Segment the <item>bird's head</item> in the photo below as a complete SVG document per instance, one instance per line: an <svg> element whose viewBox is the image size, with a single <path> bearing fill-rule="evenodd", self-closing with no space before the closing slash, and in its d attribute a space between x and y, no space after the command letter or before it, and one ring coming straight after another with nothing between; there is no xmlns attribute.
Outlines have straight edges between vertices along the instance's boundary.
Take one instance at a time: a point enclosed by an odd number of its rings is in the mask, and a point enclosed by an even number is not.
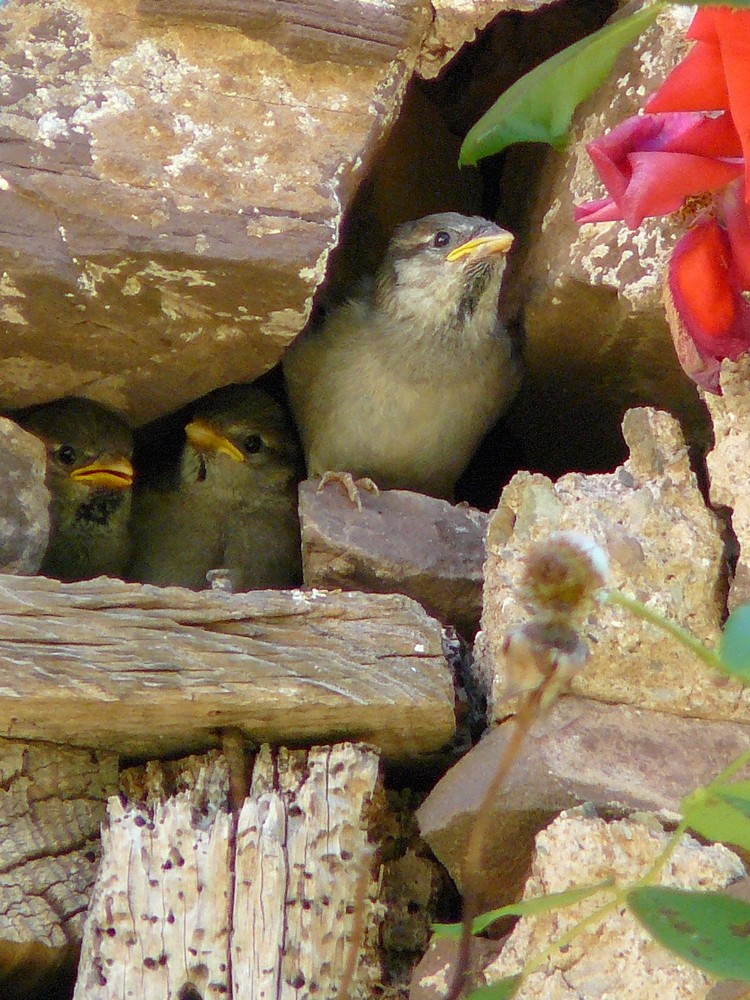
<svg viewBox="0 0 750 1000"><path fill-rule="evenodd" d="M261 489L286 488L299 476L300 453L295 433L284 410L263 390L247 385L235 385L218 390L202 400L185 429L187 441L182 464L182 475L192 481L216 484L243 489L249 484Z"/></svg>
<svg viewBox="0 0 750 1000"><path fill-rule="evenodd" d="M71 397L33 408L18 417L19 423L44 442L47 451L48 483L54 497L76 503L86 502L92 494L102 491L123 493L132 487L135 475L132 463L133 440L132 432L123 419L102 405L83 398Z"/></svg>
<svg viewBox="0 0 750 1000"><path fill-rule="evenodd" d="M470 217L451 212L432 215L402 225L395 231L376 279L376 304L402 322L434 318L435 325L464 326L482 309L496 315L499 291L513 237L509 232L481 217Z"/></svg>

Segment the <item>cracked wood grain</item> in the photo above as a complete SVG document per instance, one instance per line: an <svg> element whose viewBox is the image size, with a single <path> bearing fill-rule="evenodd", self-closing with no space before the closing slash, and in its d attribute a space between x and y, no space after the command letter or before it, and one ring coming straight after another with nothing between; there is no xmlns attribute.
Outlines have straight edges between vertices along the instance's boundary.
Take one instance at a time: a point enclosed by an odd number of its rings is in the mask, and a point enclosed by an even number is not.
<svg viewBox="0 0 750 1000"><path fill-rule="evenodd" d="M126 584L105 578L66 586L44 578L0 576L0 735L109 749L144 758L200 750L218 744L217 731L232 726L254 741L300 745L343 738L366 740L394 757L436 750L450 739L455 728L452 682L442 651L439 625L411 600L399 595L267 591L233 596Z"/></svg>
<svg viewBox="0 0 750 1000"><path fill-rule="evenodd" d="M110 800L108 823L103 834L103 859L86 926L75 1000L107 1000L132 995L147 1000L198 995L204 1000L298 1000L304 996L336 997L351 946L357 949L358 959L350 993L354 1000L369 998L381 974L378 933L383 911L373 842L384 805L379 779L379 755L369 746L343 744L302 751L263 748L256 759L249 790L233 837L228 798L230 777L226 758L213 758L193 776L183 775L178 793L167 798L158 767L152 769L144 801ZM355 940L355 904L363 870L367 874L361 914L362 940Z"/></svg>

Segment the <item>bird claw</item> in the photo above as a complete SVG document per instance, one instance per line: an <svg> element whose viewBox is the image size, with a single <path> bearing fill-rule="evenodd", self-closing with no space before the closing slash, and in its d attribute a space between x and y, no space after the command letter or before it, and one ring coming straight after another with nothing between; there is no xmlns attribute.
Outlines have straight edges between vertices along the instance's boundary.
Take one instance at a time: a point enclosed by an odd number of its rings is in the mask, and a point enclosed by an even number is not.
<svg viewBox="0 0 750 1000"><path fill-rule="evenodd" d="M316 491L320 493L329 482L337 482L342 485L350 501L356 505L358 510L363 510L359 491L363 489L374 494L379 494L379 489L376 483L369 477L363 477L355 480L351 473L342 471L327 471L322 475Z"/></svg>

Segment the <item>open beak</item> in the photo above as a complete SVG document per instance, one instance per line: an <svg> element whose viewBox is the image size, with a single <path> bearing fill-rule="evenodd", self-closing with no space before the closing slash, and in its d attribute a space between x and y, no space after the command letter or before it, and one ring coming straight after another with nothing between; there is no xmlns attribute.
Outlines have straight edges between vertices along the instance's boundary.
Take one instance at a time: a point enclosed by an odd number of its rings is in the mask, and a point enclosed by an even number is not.
<svg viewBox="0 0 750 1000"><path fill-rule="evenodd" d="M468 256L480 258L496 254L506 254L511 247L514 238L512 234L504 230L500 230L499 232L489 235L475 237L456 247L448 253L445 259L449 261L455 261Z"/></svg>
<svg viewBox="0 0 750 1000"><path fill-rule="evenodd" d="M222 453L237 462L245 462L245 456L232 442L209 423L200 419L196 419L187 424L185 430L188 440L198 451L205 452L214 451Z"/></svg>
<svg viewBox="0 0 750 1000"><path fill-rule="evenodd" d="M99 459L85 466L73 470L70 474L70 479L94 487L113 489L126 489L131 488L134 480L134 470L130 461L123 457Z"/></svg>

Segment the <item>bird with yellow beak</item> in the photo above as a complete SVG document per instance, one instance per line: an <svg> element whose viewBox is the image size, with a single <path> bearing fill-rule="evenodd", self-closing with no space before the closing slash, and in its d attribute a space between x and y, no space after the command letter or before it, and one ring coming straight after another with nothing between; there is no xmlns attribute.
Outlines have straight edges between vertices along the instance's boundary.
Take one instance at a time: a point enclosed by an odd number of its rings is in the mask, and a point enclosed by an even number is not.
<svg viewBox="0 0 750 1000"><path fill-rule="evenodd" d="M50 521L51 525L50 541L40 570L42 574L68 582L89 579L99 575L122 576L129 554L128 526L134 471L132 463L133 438L131 429L121 417L98 403L83 398L69 397L24 411L14 417L19 424L43 441L47 452L47 482L51 495Z"/></svg>
<svg viewBox="0 0 750 1000"><path fill-rule="evenodd" d="M417 491L452 500L455 485L481 440L511 402L520 384L520 359L498 314L498 300L512 235L486 219L444 212L406 223L395 231L380 269L348 302L331 310L322 324L297 339L285 356L283 366L289 398L303 444L309 476L319 476L332 471L370 478L379 486Z"/></svg>
<svg viewBox="0 0 750 1000"><path fill-rule="evenodd" d="M297 500L297 484L301 473L299 447L290 420L282 408L264 390L244 384L221 388L197 403L185 429L185 441L179 461L172 467L161 468L136 491L132 523L133 557L127 576L131 580L165 586L174 585L199 590L208 587L207 574L213 570L226 570L233 591L297 586L302 578Z"/></svg>

